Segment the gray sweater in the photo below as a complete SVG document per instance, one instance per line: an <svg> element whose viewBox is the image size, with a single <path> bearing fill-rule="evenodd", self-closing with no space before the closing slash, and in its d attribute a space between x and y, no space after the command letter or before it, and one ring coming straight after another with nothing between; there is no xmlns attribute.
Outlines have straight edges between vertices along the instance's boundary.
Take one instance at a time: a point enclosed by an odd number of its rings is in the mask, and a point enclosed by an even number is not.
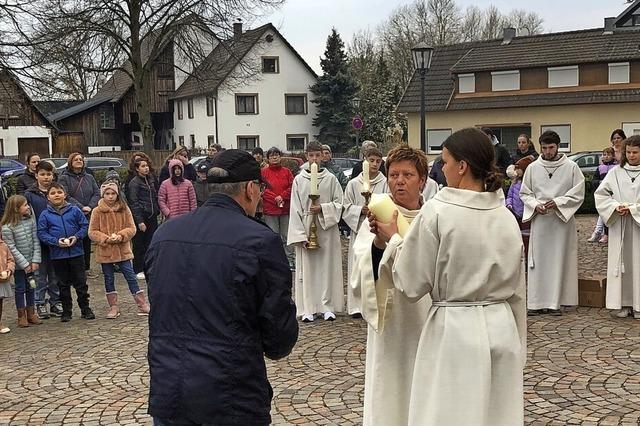
<svg viewBox="0 0 640 426"><path fill-rule="evenodd" d="M34 218L32 217L24 218L15 226L3 225L1 230L2 238L9 248L16 262L16 269L23 270L27 268L32 263L41 263L41 247L40 242L37 236L37 226Z"/></svg>

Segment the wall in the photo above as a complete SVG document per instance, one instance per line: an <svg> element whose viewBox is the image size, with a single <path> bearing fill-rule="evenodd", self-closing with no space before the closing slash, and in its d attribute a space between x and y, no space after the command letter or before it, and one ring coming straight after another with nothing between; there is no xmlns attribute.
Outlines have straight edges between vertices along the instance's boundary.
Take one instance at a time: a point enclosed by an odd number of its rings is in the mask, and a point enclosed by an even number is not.
<svg viewBox="0 0 640 426"><path fill-rule="evenodd" d="M218 137L215 141L226 148L237 148L237 136L259 136L259 145L265 150L275 145L286 152L286 134L308 134L308 140L312 140L317 131L312 125L312 120L316 113L315 105L311 103L311 94L309 87L315 83L315 78L310 72L281 40L277 34L267 31L263 37L271 33L274 37L273 43L258 43L246 58L257 67L261 67L261 56L278 56L280 72L275 74L263 74L246 81L234 89L221 88L218 94L217 107ZM189 139L191 134L195 135L196 147L206 147L208 135L215 135L215 117L206 117L206 97L194 98L194 119L188 119L187 99L183 99L183 120L177 120L177 106L174 105L174 141L178 144L179 136L183 136L185 145L190 147ZM235 93L258 93L258 115L235 115ZM285 115L285 94L307 94L307 115Z"/></svg>
<svg viewBox="0 0 640 426"><path fill-rule="evenodd" d="M531 138L536 142L536 149L538 149L537 141L540 135L540 125L571 124L571 152L594 150L600 150L609 145L610 135L614 129L623 127L623 123L632 123L640 121L640 103L620 103L618 104L603 104L522 108L475 110L440 112L431 112L426 114L426 125L427 129L451 128L454 132L462 128L484 125L497 126L521 123L530 123L532 130ZM420 126L419 113L411 113L409 117L408 137L410 145L416 147L420 147Z"/></svg>
<svg viewBox="0 0 640 426"><path fill-rule="evenodd" d="M8 129L0 128L0 137L3 141L4 151L4 156L18 156L19 152L18 145L18 138L48 138L49 142L49 151L52 152L52 140L51 129L43 126L29 126L11 127L11 125Z"/></svg>

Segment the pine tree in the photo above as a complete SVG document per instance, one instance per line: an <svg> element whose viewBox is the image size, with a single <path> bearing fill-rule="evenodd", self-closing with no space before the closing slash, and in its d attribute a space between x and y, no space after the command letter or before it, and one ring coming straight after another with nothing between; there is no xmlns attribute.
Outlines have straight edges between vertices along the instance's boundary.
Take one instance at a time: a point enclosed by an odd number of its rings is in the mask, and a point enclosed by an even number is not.
<svg viewBox="0 0 640 426"><path fill-rule="evenodd" d="M315 136L321 143L330 145L335 152L345 152L352 144L350 135L351 125L351 120L353 116L353 100L357 90L356 84L349 71L343 42L335 27L328 38L324 58L320 60L323 74L311 88L315 98L311 101L317 105L317 113L313 120L313 125L319 128L319 134Z"/></svg>

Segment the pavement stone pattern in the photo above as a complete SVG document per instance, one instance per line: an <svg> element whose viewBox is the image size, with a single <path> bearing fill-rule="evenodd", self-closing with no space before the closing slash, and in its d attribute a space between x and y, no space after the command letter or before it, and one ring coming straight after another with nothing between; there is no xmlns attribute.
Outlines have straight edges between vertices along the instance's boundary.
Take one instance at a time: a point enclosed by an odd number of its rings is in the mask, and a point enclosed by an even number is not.
<svg viewBox="0 0 640 426"><path fill-rule="evenodd" d="M0 336L0 425L106 425L151 424L146 405L149 379L146 360L147 318L137 316L134 303L121 276L117 276L122 315L116 320L105 320L106 302L101 278L90 282L91 303L99 319L92 321L81 320L76 307L72 322L63 325L58 319L47 320L44 325L17 329L13 301L6 301L3 321L13 328L11 333ZM569 310L563 317L542 316L530 318L528 347L529 357L525 372L525 423L529 425L640 425L640 320L611 318L605 309L581 308ZM340 314L335 322L317 321L300 325L300 339L292 354L286 359L267 362L274 393L272 415L274 425L356 425L361 423L366 339L366 327L363 321ZM595 224L595 216L578 217L580 269L581 275L600 275L606 273L606 247L586 242Z"/></svg>

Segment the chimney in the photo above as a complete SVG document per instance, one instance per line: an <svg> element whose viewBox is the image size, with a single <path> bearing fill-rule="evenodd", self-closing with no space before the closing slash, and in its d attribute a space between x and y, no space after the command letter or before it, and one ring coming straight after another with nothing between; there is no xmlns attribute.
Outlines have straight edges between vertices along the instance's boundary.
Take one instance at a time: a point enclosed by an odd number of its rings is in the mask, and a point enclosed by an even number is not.
<svg viewBox="0 0 640 426"><path fill-rule="evenodd" d="M516 36L516 29L511 27L507 28L503 28L503 40L502 45L506 45L511 43L511 42Z"/></svg>
<svg viewBox="0 0 640 426"><path fill-rule="evenodd" d="M614 30L614 26L616 18L617 17L608 17L604 18L604 34L613 34Z"/></svg>
<svg viewBox="0 0 640 426"><path fill-rule="evenodd" d="M243 26L242 21L238 21L240 22L234 22L233 27L233 35L234 39L238 39L242 36L243 32Z"/></svg>

